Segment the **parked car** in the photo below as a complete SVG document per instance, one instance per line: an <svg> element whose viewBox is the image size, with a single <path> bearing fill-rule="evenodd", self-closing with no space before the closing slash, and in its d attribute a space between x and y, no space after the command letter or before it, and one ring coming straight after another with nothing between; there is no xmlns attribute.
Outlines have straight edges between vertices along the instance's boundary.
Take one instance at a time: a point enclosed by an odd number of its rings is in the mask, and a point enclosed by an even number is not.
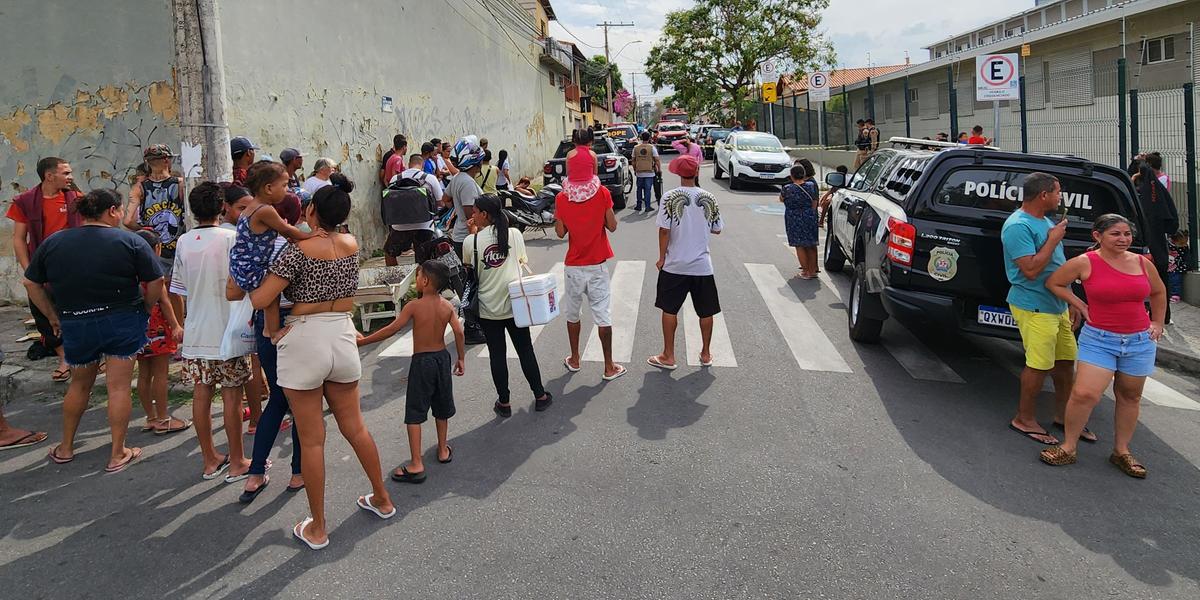
<svg viewBox="0 0 1200 600"><path fill-rule="evenodd" d="M750 131L737 131L730 134L723 140L717 142L714 149L714 179L720 179L727 173L730 179L730 190L740 189L743 182L753 182L775 184L787 183L793 160L784 149L778 138L772 134Z"/></svg>
<svg viewBox="0 0 1200 600"><path fill-rule="evenodd" d="M628 160L619 151L613 141L606 137L596 137L591 148L597 155L597 163L598 176L602 184L609 189L616 211L625 208L627 196L633 193L634 177ZM547 185L553 183L561 184L566 179L566 155L574 146L570 139L562 140L553 157L544 164L543 173L543 183Z"/></svg>
<svg viewBox="0 0 1200 600"><path fill-rule="evenodd" d="M702 125L700 124L692 124L688 126L688 132L687 136L689 140L695 141L699 141L699 132Z"/></svg>
<svg viewBox="0 0 1200 600"><path fill-rule="evenodd" d="M658 124L656 133L654 137L654 143L658 146L660 151L672 150L671 142L683 140L687 137L687 124L663 121Z"/></svg>
<svg viewBox="0 0 1200 600"><path fill-rule="evenodd" d="M618 124L610 127L606 130L606 135L614 144L626 159L632 159L632 150L639 142L639 135L635 127L630 124Z"/></svg>
<svg viewBox="0 0 1200 600"><path fill-rule="evenodd" d="M1006 218L1020 206L1024 177L1035 171L1048 172L1060 180L1068 225L1064 246L1068 259L1086 251L1092 243L1090 229L1095 217L1107 213L1122 213L1136 224L1133 252L1141 252L1144 220L1130 179L1117 168L1070 156L1028 154L903 138L890 140L899 147L878 150L851 176L830 172L825 182L836 189L829 208L823 267L830 272L843 271L848 261L854 272L847 307L850 338L862 342L877 342L884 320L891 316L941 331L959 331L1013 339L1020 338L1005 299L1009 288L999 232Z"/></svg>
<svg viewBox="0 0 1200 600"><path fill-rule="evenodd" d="M711 161L715 157L714 147L716 143L723 140L731 133L731 129L719 127L715 125L707 130L702 141L702 150L704 158Z"/></svg>

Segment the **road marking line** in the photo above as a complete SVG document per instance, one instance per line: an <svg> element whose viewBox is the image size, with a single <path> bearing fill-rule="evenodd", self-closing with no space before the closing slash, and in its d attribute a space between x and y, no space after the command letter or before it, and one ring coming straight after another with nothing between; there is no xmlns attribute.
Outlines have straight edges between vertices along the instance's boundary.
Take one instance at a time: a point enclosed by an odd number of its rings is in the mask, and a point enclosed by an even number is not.
<svg viewBox="0 0 1200 600"><path fill-rule="evenodd" d="M892 322L887 328L881 343L913 379L956 383L965 383L965 380L943 361L905 326L894 319L888 319ZM820 271L818 275L819 280L826 285L840 302L842 298L839 288L825 271Z"/></svg>
<svg viewBox="0 0 1200 600"><path fill-rule="evenodd" d="M1143 398L1157 405L1188 410L1200 410L1200 404L1165 384L1153 378L1147 378L1143 392Z"/></svg>
<svg viewBox="0 0 1200 600"><path fill-rule="evenodd" d="M631 361L646 265L646 261L618 261L611 278L612 349L614 362L627 363ZM592 362L603 362L603 352L597 335L589 333L587 345L582 356L582 360Z"/></svg>
<svg viewBox="0 0 1200 600"><path fill-rule="evenodd" d="M841 356L797 295L787 284L774 265L745 263L745 266L799 366L806 370L852 373L851 369Z"/></svg>
<svg viewBox="0 0 1200 600"><path fill-rule="evenodd" d="M710 343L710 351L712 355L712 367L738 367L723 313L718 313L714 318L712 336ZM687 364L691 366L700 366L699 354L703 346L699 319L690 300L686 300L678 316L683 325L685 335L686 357Z"/></svg>
<svg viewBox="0 0 1200 600"><path fill-rule="evenodd" d="M386 347L379 352L378 357L412 357L414 348L413 332L410 324L407 330ZM446 344L450 346L454 339L453 331L447 326L445 340Z"/></svg>
<svg viewBox="0 0 1200 600"><path fill-rule="evenodd" d="M560 262L554 265L549 272L555 275L557 288L555 298L557 303L561 303L565 289L564 272L564 263ZM506 331L507 345L506 358L519 358L510 336ZM536 342L542 331L547 325L538 325L529 328L531 342ZM490 357L487 347L486 346L478 353L478 357L482 359L486 359Z"/></svg>

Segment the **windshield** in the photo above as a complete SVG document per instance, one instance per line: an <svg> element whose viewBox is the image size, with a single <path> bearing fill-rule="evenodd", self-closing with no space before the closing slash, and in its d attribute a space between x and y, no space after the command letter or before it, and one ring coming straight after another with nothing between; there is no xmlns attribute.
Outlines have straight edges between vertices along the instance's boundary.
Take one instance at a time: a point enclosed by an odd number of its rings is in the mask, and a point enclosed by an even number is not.
<svg viewBox="0 0 1200 600"><path fill-rule="evenodd" d="M669 121L682 122L686 123L688 116L686 113L668 113L662 115L661 120L664 121Z"/></svg>
<svg viewBox="0 0 1200 600"><path fill-rule="evenodd" d="M610 154L614 152L607 139L603 138L598 138L593 141L592 149L597 155ZM568 140L561 142L554 155L555 159L565 158L568 152L575 147L573 143Z"/></svg>
<svg viewBox="0 0 1200 600"><path fill-rule="evenodd" d="M722 140L728 137L731 132L729 129L714 129L709 130L706 135L710 137L714 140Z"/></svg>
<svg viewBox="0 0 1200 600"><path fill-rule="evenodd" d="M734 143L737 150L760 152L770 152L782 150L782 146L777 137L767 134L751 134L747 135L743 134L736 137Z"/></svg>
<svg viewBox="0 0 1200 600"><path fill-rule="evenodd" d="M679 124L669 123L662 123L659 127L659 131L665 132L670 131L684 131L684 126Z"/></svg>

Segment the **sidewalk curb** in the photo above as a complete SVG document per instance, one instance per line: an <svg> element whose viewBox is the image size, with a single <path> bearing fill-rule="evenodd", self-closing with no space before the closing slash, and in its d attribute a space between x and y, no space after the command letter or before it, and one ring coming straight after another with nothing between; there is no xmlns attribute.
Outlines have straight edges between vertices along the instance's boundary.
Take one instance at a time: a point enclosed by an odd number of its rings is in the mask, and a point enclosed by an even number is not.
<svg viewBox="0 0 1200 600"><path fill-rule="evenodd" d="M1156 365L1160 367L1179 371L1191 375L1200 375L1200 358L1193 355L1164 347L1160 345L1157 350L1156 359Z"/></svg>

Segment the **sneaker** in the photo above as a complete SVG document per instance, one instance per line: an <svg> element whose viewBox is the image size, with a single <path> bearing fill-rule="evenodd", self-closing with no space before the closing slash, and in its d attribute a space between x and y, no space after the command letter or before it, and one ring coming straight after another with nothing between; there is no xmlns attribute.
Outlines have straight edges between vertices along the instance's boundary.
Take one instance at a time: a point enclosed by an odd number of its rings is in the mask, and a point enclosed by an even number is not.
<svg viewBox="0 0 1200 600"><path fill-rule="evenodd" d="M1181 301L1181 297L1177 295L1174 295L1170 297L1170 302L1173 303L1177 303Z"/></svg>
<svg viewBox="0 0 1200 600"><path fill-rule="evenodd" d="M540 399L535 399L535 411L540 412L545 410L551 405L553 401L553 397L551 393L546 392L544 398Z"/></svg>
<svg viewBox="0 0 1200 600"><path fill-rule="evenodd" d="M498 401L494 403L493 409L500 417L507 418L511 417L512 413L511 405L507 406L502 405Z"/></svg>

